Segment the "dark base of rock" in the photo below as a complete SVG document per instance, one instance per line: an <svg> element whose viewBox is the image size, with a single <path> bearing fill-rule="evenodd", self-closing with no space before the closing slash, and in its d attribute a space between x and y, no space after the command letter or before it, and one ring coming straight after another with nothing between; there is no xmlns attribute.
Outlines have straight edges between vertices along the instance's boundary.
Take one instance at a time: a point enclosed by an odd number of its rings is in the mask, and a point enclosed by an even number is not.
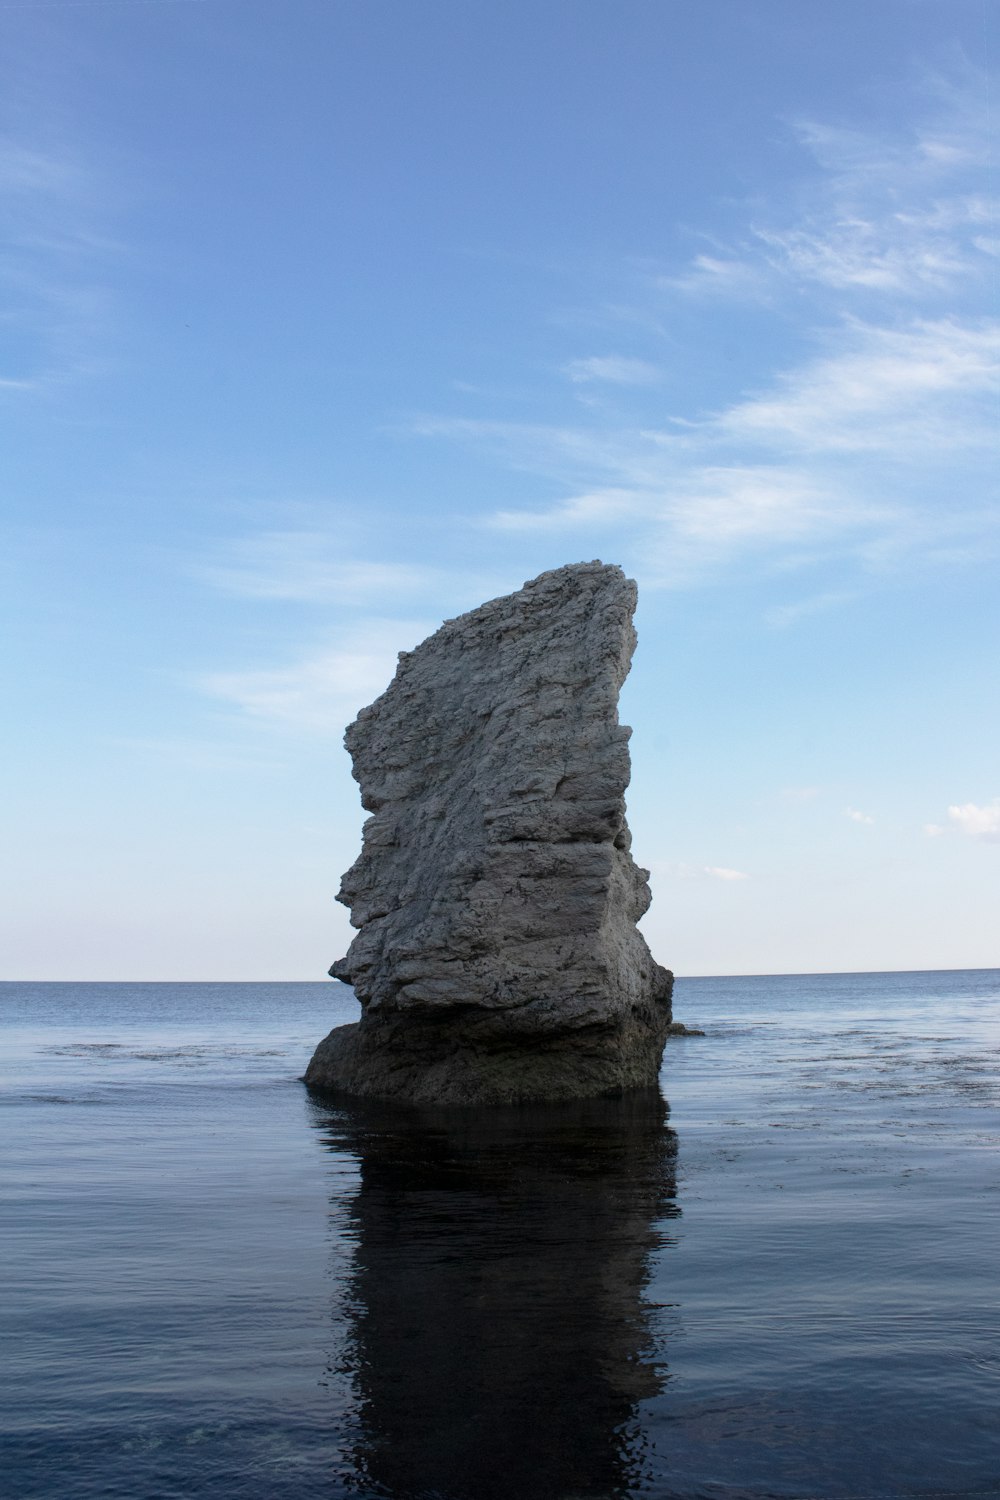
<svg viewBox="0 0 1000 1500"><path fill-rule="evenodd" d="M317 1046L303 1080L315 1092L427 1105L515 1104L618 1096L656 1086L665 1039L671 1022L668 1007L658 1008L647 1016L633 1018L617 1028L594 1028L548 1038L470 1041L468 1029L410 1022L387 1035L383 1028L357 1023L336 1028Z"/></svg>
<svg viewBox="0 0 1000 1500"><path fill-rule="evenodd" d="M687 1026L681 1022L673 1021L667 1028L666 1035L669 1037L702 1037L706 1036L706 1032L700 1029Z"/></svg>

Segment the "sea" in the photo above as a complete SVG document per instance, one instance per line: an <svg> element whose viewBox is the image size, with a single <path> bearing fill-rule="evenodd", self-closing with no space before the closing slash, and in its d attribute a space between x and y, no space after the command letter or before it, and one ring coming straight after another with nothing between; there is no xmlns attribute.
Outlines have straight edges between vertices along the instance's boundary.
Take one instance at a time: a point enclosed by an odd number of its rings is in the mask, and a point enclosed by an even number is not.
<svg viewBox="0 0 1000 1500"><path fill-rule="evenodd" d="M352 992L340 984L8 983L0 986L1 1493L9 1500L501 1500L955 1500L1000 1493L1000 970L679 979L674 1015L706 1033L668 1041L658 1091L571 1106L443 1111L322 1103L299 1081L313 1046L331 1026L356 1017Z"/></svg>

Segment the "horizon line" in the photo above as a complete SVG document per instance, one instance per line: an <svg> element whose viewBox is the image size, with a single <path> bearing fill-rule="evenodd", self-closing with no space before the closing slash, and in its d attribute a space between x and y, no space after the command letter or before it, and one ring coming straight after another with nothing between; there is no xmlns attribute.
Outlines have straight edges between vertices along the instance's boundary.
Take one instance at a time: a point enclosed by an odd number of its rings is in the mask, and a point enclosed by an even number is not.
<svg viewBox="0 0 1000 1500"><path fill-rule="evenodd" d="M979 973L1000 971L1000 963L993 965L982 965L935 967L840 970L826 969L794 971L755 971L679 974L673 970L674 980L707 979L848 977L891 974L918 974ZM353 987L329 975L314 979L267 978L263 979L232 979L214 978L192 979L133 978L123 979L58 979L0 978L0 985L13 984L187 984L196 985L219 984L247 985L252 984L272 985L279 984L341 984L345 989Z"/></svg>

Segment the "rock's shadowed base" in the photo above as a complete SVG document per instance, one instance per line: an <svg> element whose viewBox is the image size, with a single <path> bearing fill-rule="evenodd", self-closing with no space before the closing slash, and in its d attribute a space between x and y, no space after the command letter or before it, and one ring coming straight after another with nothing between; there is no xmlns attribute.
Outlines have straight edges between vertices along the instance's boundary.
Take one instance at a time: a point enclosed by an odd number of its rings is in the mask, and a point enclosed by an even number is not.
<svg viewBox="0 0 1000 1500"><path fill-rule="evenodd" d="M561 568L446 624L412 653L402 653L394 682L349 728L346 738L369 817L360 857L345 876L339 899L350 906L358 936L330 973L352 985L364 1011L359 1024L335 1029L318 1047L304 1078L312 1089L423 1103L498 1103L608 1096L655 1084L671 1016L672 975L655 963L635 925L650 903L647 874L632 861L623 795L629 779L628 730L618 724L617 700L634 648L635 586L615 567L592 562Z"/></svg>
<svg viewBox="0 0 1000 1500"><path fill-rule="evenodd" d="M556 1101L612 1096L656 1084L666 1031L658 1016L650 1018L651 1024L634 1023L616 1033L571 1034L565 1038L528 1037L507 1047L474 1046L452 1028L408 1024L400 1036L357 1023L335 1028L317 1047L304 1079L309 1086L321 1091L426 1104L460 1104Z"/></svg>

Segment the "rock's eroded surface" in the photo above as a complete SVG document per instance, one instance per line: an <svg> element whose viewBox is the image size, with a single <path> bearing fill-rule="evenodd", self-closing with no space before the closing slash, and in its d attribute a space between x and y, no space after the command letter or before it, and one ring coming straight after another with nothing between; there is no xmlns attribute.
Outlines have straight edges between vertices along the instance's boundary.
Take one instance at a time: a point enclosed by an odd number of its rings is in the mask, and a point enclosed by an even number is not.
<svg viewBox="0 0 1000 1500"><path fill-rule="evenodd" d="M357 937L330 973L352 985L364 1011L359 1024L337 1028L319 1045L305 1075L311 1088L440 1104L596 1097L654 1083L670 1019L671 974L655 963L635 924L650 903L647 874L632 862L624 799L629 773L628 730L618 724L617 700L634 648L635 585L616 567L593 562L546 572L519 591L447 622L412 653L402 653L393 683L349 728L346 737L368 818L360 857L345 876L338 899L350 906Z"/></svg>

